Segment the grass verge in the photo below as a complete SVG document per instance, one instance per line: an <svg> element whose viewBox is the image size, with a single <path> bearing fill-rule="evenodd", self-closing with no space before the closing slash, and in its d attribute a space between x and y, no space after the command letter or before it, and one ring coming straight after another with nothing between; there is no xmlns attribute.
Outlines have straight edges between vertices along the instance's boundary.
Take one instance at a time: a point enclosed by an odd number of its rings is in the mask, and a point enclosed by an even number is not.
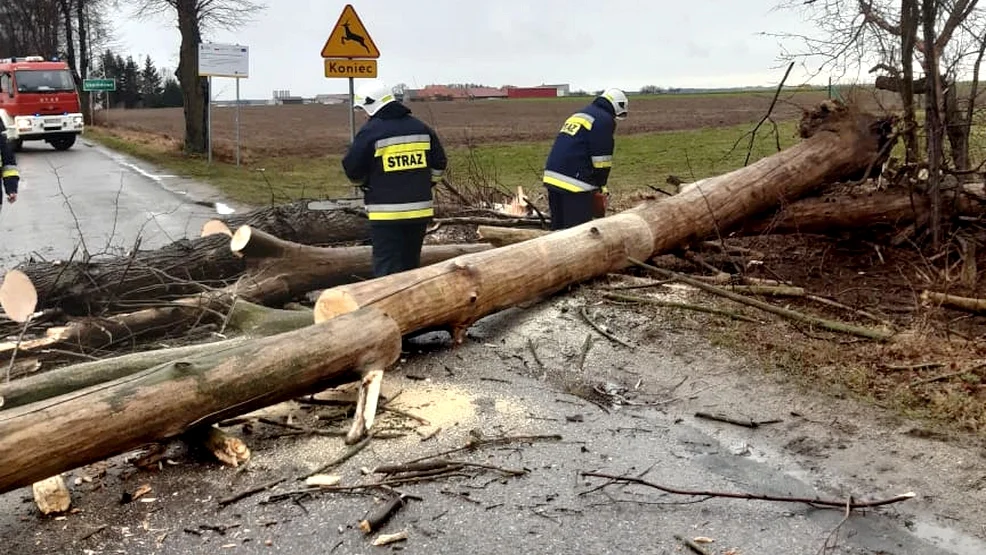
<svg viewBox="0 0 986 555"><path fill-rule="evenodd" d="M89 127L86 137L113 149L165 168L172 173L211 184L230 200L255 205L285 201L301 197L318 198L349 196L354 192L341 169L341 152L319 157L266 157L256 152L244 152L241 167L235 166L231 152L216 151L211 165L204 156L183 156L179 142L148 133L105 127ZM622 135L617 131L614 165L610 180L610 189L616 198L652 186L667 187L665 181L669 175L675 175L686 182L727 172L743 166L749 149L751 163L797 142L794 122L781 122L776 130L768 123L759 130L751 146L749 140L750 125L642 134ZM508 143L487 143L447 149L450 161L449 178L455 184L494 186L504 191L515 191L518 184L533 193L541 189L540 175L551 145L550 141Z"/></svg>

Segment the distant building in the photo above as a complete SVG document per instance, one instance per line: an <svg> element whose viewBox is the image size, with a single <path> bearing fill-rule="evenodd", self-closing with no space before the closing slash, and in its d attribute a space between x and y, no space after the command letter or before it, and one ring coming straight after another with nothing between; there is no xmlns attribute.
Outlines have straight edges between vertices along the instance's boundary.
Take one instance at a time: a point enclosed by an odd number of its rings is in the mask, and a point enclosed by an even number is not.
<svg viewBox="0 0 986 555"><path fill-rule="evenodd" d="M318 94L313 98L313 102L316 103L326 105L332 105L348 103L349 99L348 93L341 94Z"/></svg>
<svg viewBox="0 0 986 555"><path fill-rule="evenodd" d="M412 100L421 101L440 101L463 100L468 98L467 89L442 85L428 85L422 89L413 91Z"/></svg>
<svg viewBox="0 0 986 555"><path fill-rule="evenodd" d="M571 95L570 84L549 84L551 85L546 84L541 87L554 87L557 91L557 96L561 97Z"/></svg>
<svg viewBox="0 0 986 555"><path fill-rule="evenodd" d="M521 87L507 86L506 90L508 98L551 98L559 96L557 87L553 86Z"/></svg>
<svg viewBox="0 0 986 555"><path fill-rule="evenodd" d="M508 97L507 92L503 89L488 87L472 87L467 89L468 97L472 99L504 99Z"/></svg>

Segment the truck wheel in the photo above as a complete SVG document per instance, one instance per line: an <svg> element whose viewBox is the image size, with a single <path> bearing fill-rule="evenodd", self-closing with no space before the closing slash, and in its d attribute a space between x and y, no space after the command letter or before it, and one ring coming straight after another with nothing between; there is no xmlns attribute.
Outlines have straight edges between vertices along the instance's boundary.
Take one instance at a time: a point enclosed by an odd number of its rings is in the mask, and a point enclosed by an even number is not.
<svg viewBox="0 0 986 555"><path fill-rule="evenodd" d="M12 140L11 145L12 149L16 152L21 152L23 148L23 140L21 139L17 139L13 141Z"/></svg>
<svg viewBox="0 0 986 555"><path fill-rule="evenodd" d="M63 151L70 149L74 145L75 141L75 136L69 136L71 137L59 138L51 140L51 144L56 150Z"/></svg>

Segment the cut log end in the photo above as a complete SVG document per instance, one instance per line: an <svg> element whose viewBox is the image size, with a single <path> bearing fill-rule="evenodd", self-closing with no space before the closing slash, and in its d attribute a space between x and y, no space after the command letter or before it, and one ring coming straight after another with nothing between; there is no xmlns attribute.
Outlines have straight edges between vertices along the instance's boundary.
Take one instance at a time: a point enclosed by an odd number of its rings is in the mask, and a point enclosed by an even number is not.
<svg viewBox="0 0 986 555"><path fill-rule="evenodd" d="M205 237L212 235L223 234L232 237L233 233L223 221L219 220L209 220L203 225L200 236Z"/></svg>
<svg viewBox="0 0 986 555"><path fill-rule="evenodd" d="M37 305L38 298L36 289L30 278L23 272L19 270L11 270L6 273L3 283L0 287L0 305L8 317L15 322L26 322L34 312Z"/></svg>
<svg viewBox="0 0 986 555"><path fill-rule="evenodd" d="M317 324L357 310L361 307L355 298L347 291L345 287L338 287L325 290L319 297L314 308L314 323Z"/></svg>
<svg viewBox="0 0 986 555"><path fill-rule="evenodd" d="M208 426L203 430L198 430L189 434L192 440L214 456L219 461L229 466L236 467L250 459L251 451L244 441L214 426Z"/></svg>
<svg viewBox="0 0 986 555"><path fill-rule="evenodd" d="M231 251L235 253L242 253L250 242L253 231L251 227L247 225L243 225L238 228L235 233L232 234L232 238L230 244Z"/></svg>

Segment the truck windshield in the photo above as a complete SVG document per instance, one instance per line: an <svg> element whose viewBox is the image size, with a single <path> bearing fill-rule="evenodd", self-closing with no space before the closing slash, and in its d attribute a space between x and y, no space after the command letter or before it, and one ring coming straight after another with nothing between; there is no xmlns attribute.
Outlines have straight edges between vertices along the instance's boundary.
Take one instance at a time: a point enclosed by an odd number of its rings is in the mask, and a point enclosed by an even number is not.
<svg viewBox="0 0 986 555"><path fill-rule="evenodd" d="M17 85L17 91L23 93L28 93L62 91L75 91L74 81L69 71L65 70L19 70L15 72L15 78Z"/></svg>

